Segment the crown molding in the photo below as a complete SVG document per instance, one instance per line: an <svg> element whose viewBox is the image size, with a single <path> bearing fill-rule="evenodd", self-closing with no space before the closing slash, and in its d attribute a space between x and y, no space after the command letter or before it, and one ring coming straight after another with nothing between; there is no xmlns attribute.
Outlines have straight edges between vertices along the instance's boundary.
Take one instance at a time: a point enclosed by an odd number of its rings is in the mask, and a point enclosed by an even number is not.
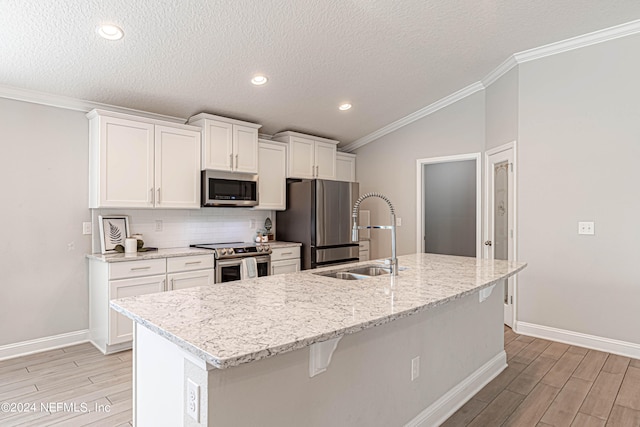
<svg viewBox="0 0 640 427"><path fill-rule="evenodd" d="M561 41L513 54L480 81L461 90L405 117L385 126L374 132L345 145L342 150L351 152L383 136L430 114L480 90L485 89L519 64L553 55L635 34L640 33L640 19L605 29L596 31Z"/></svg>
<svg viewBox="0 0 640 427"><path fill-rule="evenodd" d="M4 85L0 85L0 97L10 99L66 109L85 112L88 112L94 109L102 109L127 114L132 114L148 118L178 123L182 124L186 123L186 119L182 118L143 111L101 103L83 100L75 98L59 95L8 86Z"/></svg>
<svg viewBox="0 0 640 427"><path fill-rule="evenodd" d="M341 149L342 151L351 152L381 137L448 106L479 91L484 89L484 85L479 81L468 86L421 109L383 127L374 132L345 145Z"/></svg>
<svg viewBox="0 0 640 427"><path fill-rule="evenodd" d="M577 49L635 34L640 33L640 20L637 20L605 29L596 31L539 47L513 54L518 64Z"/></svg>

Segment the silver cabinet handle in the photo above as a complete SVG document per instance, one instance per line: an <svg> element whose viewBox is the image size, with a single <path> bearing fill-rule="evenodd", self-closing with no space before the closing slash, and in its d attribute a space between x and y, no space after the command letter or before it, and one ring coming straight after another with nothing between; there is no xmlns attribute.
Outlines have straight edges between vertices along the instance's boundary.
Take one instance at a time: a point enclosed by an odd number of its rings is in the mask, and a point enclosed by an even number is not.
<svg viewBox="0 0 640 427"><path fill-rule="evenodd" d="M316 166L316 177L320 176L319 175L319 166Z"/></svg>
<svg viewBox="0 0 640 427"><path fill-rule="evenodd" d="M157 190L157 203L160 204L161 202L161 190L159 187Z"/></svg>
<svg viewBox="0 0 640 427"><path fill-rule="evenodd" d="M230 169L233 169L233 154L230 154Z"/></svg>
<svg viewBox="0 0 640 427"><path fill-rule="evenodd" d="M155 203L154 194L153 188L150 189L150 194L151 204L153 205Z"/></svg>
<svg viewBox="0 0 640 427"><path fill-rule="evenodd" d="M129 269L132 271L144 270L147 270L151 268L150 266L146 266L144 267L137 267Z"/></svg>
<svg viewBox="0 0 640 427"><path fill-rule="evenodd" d="M172 277L170 286L171 290L174 290L174 277L173 279Z"/></svg>
<svg viewBox="0 0 640 427"><path fill-rule="evenodd" d="M164 278L161 283L163 291L167 290L166 289L166 281Z"/></svg>
<svg viewBox="0 0 640 427"><path fill-rule="evenodd" d="M292 255L292 252L284 252L282 253L280 254L282 255Z"/></svg>
<svg viewBox="0 0 640 427"><path fill-rule="evenodd" d="M190 262L185 262L185 265L190 265L199 264L203 262L201 261L192 261Z"/></svg>
<svg viewBox="0 0 640 427"><path fill-rule="evenodd" d="M238 154L235 155L236 160L236 164L235 166L237 170L238 167Z"/></svg>

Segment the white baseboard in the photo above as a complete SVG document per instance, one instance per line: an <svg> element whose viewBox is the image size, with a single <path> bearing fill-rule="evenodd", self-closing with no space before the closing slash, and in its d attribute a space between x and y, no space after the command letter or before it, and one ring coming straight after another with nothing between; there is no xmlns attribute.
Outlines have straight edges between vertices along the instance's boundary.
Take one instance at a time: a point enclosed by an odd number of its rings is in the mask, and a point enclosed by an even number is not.
<svg viewBox="0 0 640 427"><path fill-rule="evenodd" d="M1 346L0 347L0 360L4 360L30 354L59 348L81 343L88 342L90 337L89 329L52 336Z"/></svg>
<svg viewBox="0 0 640 427"><path fill-rule="evenodd" d="M640 359L640 344L628 342L602 337L566 330L519 321L516 323L514 331L519 334L536 337L601 351L633 358Z"/></svg>
<svg viewBox="0 0 640 427"><path fill-rule="evenodd" d="M446 420L507 367L505 351L502 351L450 390L434 403L425 409L412 420L404 426L406 427L425 427L438 426L445 422Z"/></svg>

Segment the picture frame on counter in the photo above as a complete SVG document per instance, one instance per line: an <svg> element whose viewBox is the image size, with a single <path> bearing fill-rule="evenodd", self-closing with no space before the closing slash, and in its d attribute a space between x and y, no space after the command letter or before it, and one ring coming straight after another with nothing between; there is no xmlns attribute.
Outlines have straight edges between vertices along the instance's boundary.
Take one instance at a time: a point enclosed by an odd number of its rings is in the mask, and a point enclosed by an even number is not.
<svg viewBox="0 0 640 427"><path fill-rule="evenodd" d="M125 215L99 215L98 220L100 233L101 253L103 254L116 253L115 247L118 245L124 246L125 239L130 237L129 217Z"/></svg>

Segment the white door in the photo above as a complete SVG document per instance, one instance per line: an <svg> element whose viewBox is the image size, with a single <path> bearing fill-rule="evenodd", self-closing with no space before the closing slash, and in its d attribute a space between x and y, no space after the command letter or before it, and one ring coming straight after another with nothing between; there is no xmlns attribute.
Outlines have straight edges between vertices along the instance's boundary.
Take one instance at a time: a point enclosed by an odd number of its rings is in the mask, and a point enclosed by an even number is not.
<svg viewBox="0 0 640 427"><path fill-rule="evenodd" d="M250 173L258 173L258 129L246 126L237 125L233 125L233 147L234 159L233 170L237 172Z"/></svg>
<svg viewBox="0 0 640 427"><path fill-rule="evenodd" d="M486 152L487 211L487 222L485 244L486 258L515 261L515 185L514 144L508 144ZM503 299L504 303L504 322L508 327L513 327L515 316L514 302L515 296L514 276L505 282Z"/></svg>
<svg viewBox="0 0 640 427"><path fill-rule="evenodd" d="M258 185L259 205L254 209L282 210L286 210L286 146L282 144L273 142L259 142L259 165L258 172L259 178Z"/></svg>
<svg viewBox="0 0 640 427"><path fill-rule="evenodd" d="M292 177L304 179L311 179L315 177L315 171L314 154L315 144L313 140L306 139L302 138L292 137L289 146L288 177Z"/></svg>
<svg viewBox="0 0 640 427"><path fill-rule="evenodd" d="M200 286L209 286L214 284L214 269L209 269L205 270L200 270L187 272L167 274L168 283L167 290L169 291Z"/></svg>
<svg viewBox="0 0 640 427"><path fill-rule="evenodd" d="M202 163L202 169L209 169L227 171L231 171L233 167L233 124L211 120L205 120L205 127L203 136Z"/></svg>
<svg viewBox="0 0 640 427"><path fill-rule="evenodd" d="M334 144L316 141L315 146L314 154L316 170L316 177L320 179L328 179L332 180L336 179L336 145Z"/></svg>
<svg viewBox="0 0 640 427"><path fill-rule="evenodd" d="M156 144L155 163L155 206L166 208L200 208L200 132L164 126L156 126L155 131Z"/></svg>

